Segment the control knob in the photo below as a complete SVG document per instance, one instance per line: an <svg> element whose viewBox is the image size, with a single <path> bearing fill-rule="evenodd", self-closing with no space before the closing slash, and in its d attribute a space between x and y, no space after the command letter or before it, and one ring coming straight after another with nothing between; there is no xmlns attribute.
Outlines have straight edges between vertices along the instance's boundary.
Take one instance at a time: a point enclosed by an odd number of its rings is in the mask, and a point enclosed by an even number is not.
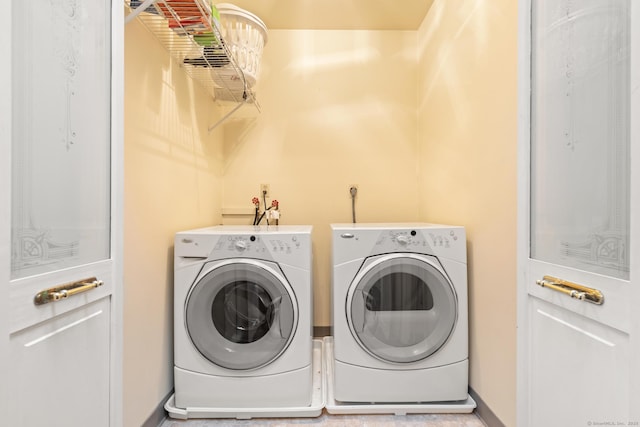
<svg viewBox="0 0 640 427"><path fill-rule="evenodd" d="M398 235L396 238L397 241L400 245L405 246L409 243L409 238L405 235Z"/></svg>

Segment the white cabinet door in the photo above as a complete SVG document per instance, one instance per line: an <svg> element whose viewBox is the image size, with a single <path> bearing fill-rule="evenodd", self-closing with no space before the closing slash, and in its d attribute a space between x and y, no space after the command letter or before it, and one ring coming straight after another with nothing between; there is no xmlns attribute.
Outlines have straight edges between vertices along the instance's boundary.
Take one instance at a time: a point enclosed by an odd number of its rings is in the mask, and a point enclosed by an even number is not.
<svg viewBox="0 0 640 427"><path fill-rule="evenodd" d="M0 200L2 227L10 237L7 251L0 251L2 275L10 280L2 283L8 303L3 340L8 365L3 373L8 391L7 426L114 426L120 423L120 364L121 208L121 81L120 36L111 37L122 25L115 12L122 16L122 6L99 0L53 0L46 2L14 2L4 11L11 16L9 28L1 30L11 39L7 66L2 66L0 84L11 86L9 101L0 106L7 115L1 124L9 131L1 136L9 142L1 166L10 173L0 186L8 197Z"/></svg>
<svg viewBox="0 0 640 427"><path fill-rule="evenodd" d="M12 334L10 339L11 345L10 362L11 406L8 426L81 426L110 427L110 338L110 298L103 298Z"/></svg>
<svg viewBox="0 0 640 427"><path fill-rule="evenodd" d="M543 426L636 425L640 421L634 412L640 399L637 389L638 336L634 331L640 318L632 300L638 296L640 260L631 250L639 241L640 187L631 178L631 171L640 167L640 160L631 154L640 143L636 124L640 116L638 94L640 46L637 32L640 25L640 3L629 0L533 0L520 2L520 187L518 315L518 426ZM600 296L575 284L599 291L603 297L602 304L595 303Z"/></svg>

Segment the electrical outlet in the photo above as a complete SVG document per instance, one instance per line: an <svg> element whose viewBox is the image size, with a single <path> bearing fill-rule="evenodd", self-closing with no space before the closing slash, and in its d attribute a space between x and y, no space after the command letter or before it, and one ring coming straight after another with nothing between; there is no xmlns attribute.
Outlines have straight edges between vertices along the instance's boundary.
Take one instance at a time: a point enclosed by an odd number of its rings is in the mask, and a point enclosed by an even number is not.
<svg viewBox="0 0 640 427"><path fill-rule="evenodd" d="M351 184L349 187L349 197L351 198L356 196L358 191L358 185L356 184Z"/></svg>
<svg viewBox="0 0 640 427"><path fill-rule="evenodd" d="M268 197L270 196L269 192L270 192L269 184L260 184L260 195L261 199L264 195L264 197Z"/></svg>

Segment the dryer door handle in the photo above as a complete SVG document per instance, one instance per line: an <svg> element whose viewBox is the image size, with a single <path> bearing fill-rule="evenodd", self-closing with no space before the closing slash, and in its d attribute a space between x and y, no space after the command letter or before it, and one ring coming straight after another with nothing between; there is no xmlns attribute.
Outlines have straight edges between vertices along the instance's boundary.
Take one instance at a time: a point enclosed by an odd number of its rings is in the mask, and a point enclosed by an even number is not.
<svg viewBox="0 0 640 427"><path fill-rule="evenodd" d="M353 297L351 307L351 321L356 332L359 333L364 330L365 320L365 310L366 302L368 294L364 291L360 290L356 290Z"/></svg>

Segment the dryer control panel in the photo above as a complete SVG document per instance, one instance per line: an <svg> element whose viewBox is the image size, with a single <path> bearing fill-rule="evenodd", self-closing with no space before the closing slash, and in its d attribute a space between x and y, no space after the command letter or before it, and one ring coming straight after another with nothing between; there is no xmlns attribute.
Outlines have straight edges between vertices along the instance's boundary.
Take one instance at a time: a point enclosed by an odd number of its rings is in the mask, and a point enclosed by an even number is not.
<svg viewBox="0 0 640 427"><path fill-rule="evenodd" d="M430 229L426 230L422 229L390 230L381 232L375 244L374 253L391 252L410 252L429 253L444 256L452 256L451 252L462 250L466 252L466 243L464 232L452 228L448 229Z"/></svg>
<svg viewBox="0 0 640 427"><path fill-rule="evenodd" d="M387 253L408 252L427 254L451 259L462 262L466 262L466 236L464 227L458 226L448 226L412 224L401 226L390 224L332 224L334 245L333 250L334 263L345 262L363 256L370 256Z"/></svg>
<svg viewBox="0 0 640 427"><path fill-rule="evenodd" d="M404 251L420 251L424 252L425 249L430 249L431 246L423 234L415 230L390 230L381 232L375 243L375 251L389 252Z"/></svg>

